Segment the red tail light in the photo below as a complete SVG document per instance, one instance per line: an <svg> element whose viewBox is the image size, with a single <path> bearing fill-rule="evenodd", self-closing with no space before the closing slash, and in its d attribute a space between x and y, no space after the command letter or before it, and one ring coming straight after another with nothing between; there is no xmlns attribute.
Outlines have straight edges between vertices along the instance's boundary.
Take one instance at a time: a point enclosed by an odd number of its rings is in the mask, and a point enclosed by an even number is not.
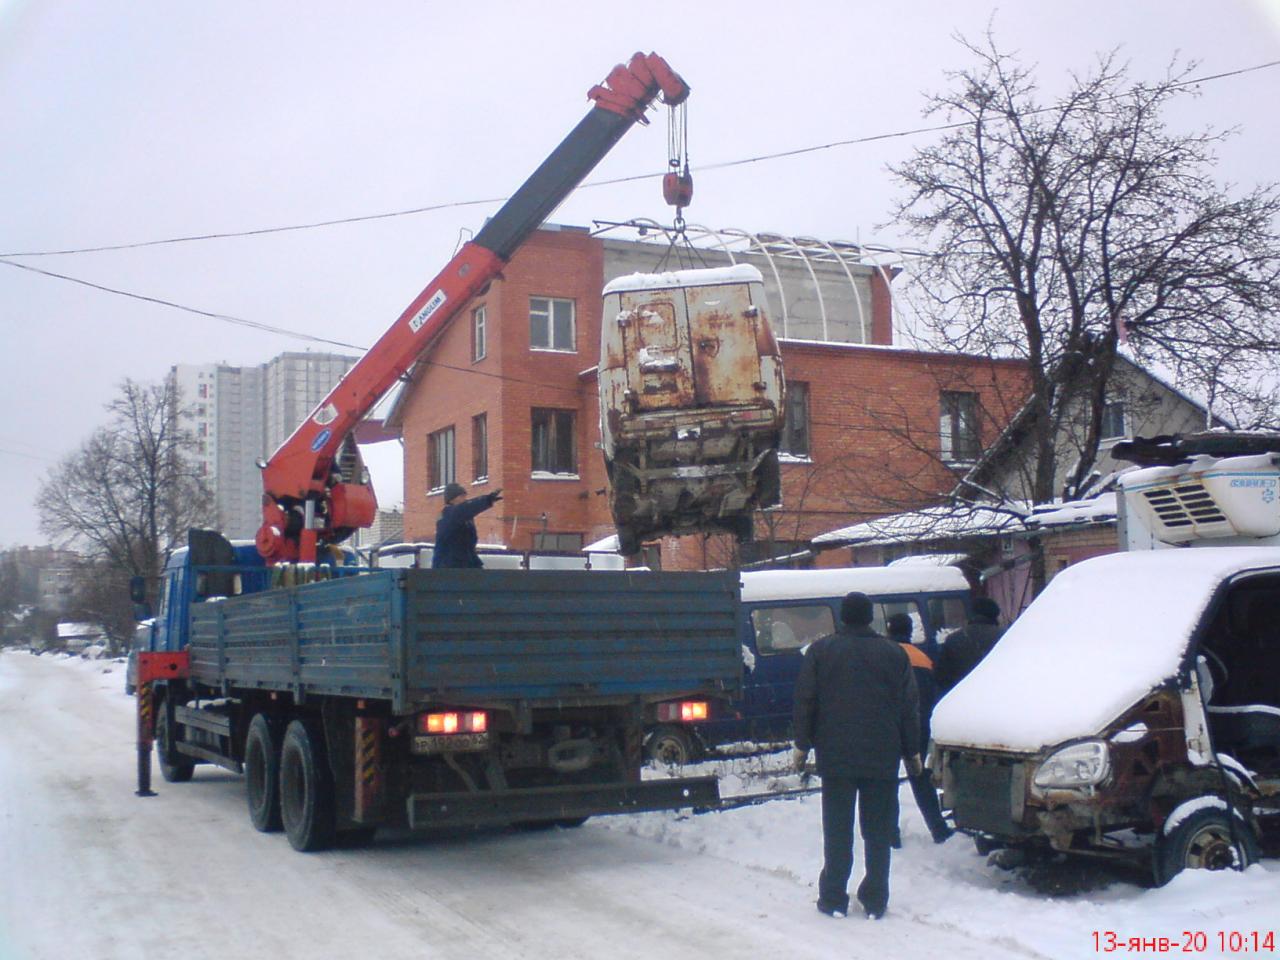
<svg viewBox="0 0 1280 960"><path fill-rule="evenodd" d="M657 704L657 717L660 722L680 722L684 723L707 720L709 715L708 701L680 701Z"/></svg>
<svg viewBox="0 0 1280 960"><path fill-rule="evenodd" d="M418 729L421 734L483 733L487 731L487 713L480 711L450 711L421 714L418 719Z"/></svg>

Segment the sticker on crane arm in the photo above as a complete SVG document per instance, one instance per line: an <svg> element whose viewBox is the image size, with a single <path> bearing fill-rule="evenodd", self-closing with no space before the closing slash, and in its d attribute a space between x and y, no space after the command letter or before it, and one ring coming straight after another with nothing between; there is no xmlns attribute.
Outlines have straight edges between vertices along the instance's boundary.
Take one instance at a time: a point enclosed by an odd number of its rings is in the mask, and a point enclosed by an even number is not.
<svg viewBox="0 0 1280 960"><path fill-rule="evenodd" d="M326 428L319 432L311 443L311 448L312 452L318 452L327 442L331 436L331 431Z"/></svg>
<svg viewBox="0 0 1280 960"><path fill-rule="evenodd" d="M444 290L438 290L422 308L410 321L409 325L413 333L417 333L426 322L445 302L447 298Z"/></svg>
<svg viewBox="0 0 1280 960"><path fill-rule="evenodd" d="M338 413L336 406L331 403L322 406L317 409L311 418L317 425L326 426L337 419Z"/></svg>

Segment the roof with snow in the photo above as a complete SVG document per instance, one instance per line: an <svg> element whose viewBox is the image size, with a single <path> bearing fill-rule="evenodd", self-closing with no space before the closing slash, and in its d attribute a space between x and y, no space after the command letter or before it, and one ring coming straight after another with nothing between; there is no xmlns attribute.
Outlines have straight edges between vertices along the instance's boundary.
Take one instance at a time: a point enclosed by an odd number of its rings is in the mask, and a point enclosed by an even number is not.
<svg viewBox="0 0 1280 960"><path fill-rule="evenodd" d="M742 600L749 601L795 600L840 597L854 591L875 595L886 595L944 591L968 591L969 585L963 574L955 567L859 567L804 570L773 570L745 572L741 574Z"/></svg>
<svg viewBox="0 0 1280 960"><path fill-rule="evenodd" d="M813 539L814 545L869 545L935 541L977 536L986 536L1022 529L1022 515L1011 509L978 504L958 504L938 506L886 516L821 534Z"/></svg>
<svg viewBox="0 0 1280 960"><path fill-rule="evenodd" d="M96 638L104 635L103 629L97 624L78 622L62 622L57 624L57 636L61 639Z"/></svg>

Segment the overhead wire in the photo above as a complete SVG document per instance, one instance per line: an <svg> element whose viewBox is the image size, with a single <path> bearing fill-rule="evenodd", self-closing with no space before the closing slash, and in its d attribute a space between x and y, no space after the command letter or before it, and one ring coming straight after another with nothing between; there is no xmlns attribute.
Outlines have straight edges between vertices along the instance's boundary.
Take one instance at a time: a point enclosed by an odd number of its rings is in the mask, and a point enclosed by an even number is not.
<svg viewBox="0 0 1280 960"><path fill-rule="evenodd" d="M56 256L114 251L202 241L269 235L417 215L424 213L504 202L510 198L506 196L447 202L379 213L327 219L296 224L233 231L213 232L151 240L60 249L0 253L0 258ZM695 168L698 173L805 155L825 150L958 129L971 125L974 121L966 120L851 138L732 160L701 164ZM1229 78L1280 66L1280 59L1264 63L1171 83L1170 88L1178 89ZM667 171L655 172L585 182L576 189L587 189L662 178ZM1027 113L1033 115L1053 111L1056 106L1047 106ZM1116 94L1112 100L1125 94Z"/></svg>

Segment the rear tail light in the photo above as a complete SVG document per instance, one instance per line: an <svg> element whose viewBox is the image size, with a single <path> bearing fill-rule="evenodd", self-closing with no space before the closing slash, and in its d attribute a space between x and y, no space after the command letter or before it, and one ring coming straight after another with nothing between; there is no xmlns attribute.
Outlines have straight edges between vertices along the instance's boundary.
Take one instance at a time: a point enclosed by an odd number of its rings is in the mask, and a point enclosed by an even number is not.
<svg viewBox="0 0 1280 960"><path fill-rule="evenodd" d="M420 714L418 720L419 733L430 734L482 733L487 731L487 713L480 711L451 711Z"/></svg>
<svg viewBox="0 0 1280 960"><path fill-rule="evenodd" d="M658 704L657 708L658 720L662 722L678 722L685 723L704 720L708 719L708 703L704 701L679 701Z"/></svg>

